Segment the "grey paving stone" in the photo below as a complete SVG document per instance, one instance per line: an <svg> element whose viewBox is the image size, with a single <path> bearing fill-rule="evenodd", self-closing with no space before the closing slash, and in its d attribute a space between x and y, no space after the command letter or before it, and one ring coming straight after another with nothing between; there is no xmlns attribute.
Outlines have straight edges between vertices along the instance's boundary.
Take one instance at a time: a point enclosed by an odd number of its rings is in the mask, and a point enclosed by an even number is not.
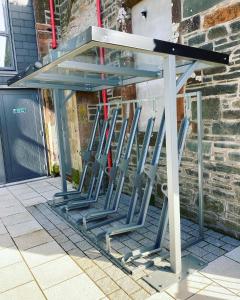
<svg viewBox="0 0 240 300"><path fill-rule="evenodd" d="M236 248L236 247L230 244L224 244L221 248L226 251L228 252L231 251Z"/></svg>
<svg viewBox="0 0 240 300"><path fill-rule="evenodd" d="M204 240L209 243L217 247L220 247L224 245L225 243L225 242L219 239L215 238L211 236L209 236L204 239Z"/></svg>
<svg viewBox="0 0 240 300"><path fill-rule="evenodd" d="M68 236L68 237L72 242L77 243L83 241L84 239L82 236L76 233L75 233L72 235Z"/></svg>
<svg viewBox="0 0 240 300"><path fill-rule="evenodd" d="M125 277L127 278L123 278L117 281L117 284L129 295L133 294L134 293L139 290L140 290L141 287L133 280L129 277Z"/></svg>
<svg viewBox="0 0 240 300"><path fill-rule="evenodd" d="M240 246L240 241L235 239L228 236L225 236L221 238L221 240L227 243L237 247L238 246Z"/></svg>
<svg viewBox="0 0 240 300"><path fill-rule="evenodd" d="M112 266L112 262L105 257L106 256L102 256L100 257L99 257L93 260L93 262L97 264L100 268L104 270L104 269L109 267Z"/></svg>
<svg viewBox="0 0 240 300"><path fill-rule="evenodd" d="M75 244L83 251L87 250L88 249L92 248L91 244L90 244L86 241L84 240Z"/></svg>
<svg viewBox="0 0 240 300"><path fill-rule="evenodd" d="M137 300L144 300L146 299L151 295L144 290L142 289L136 292L131 295L132 299Z"/></svg>
<svg viewBox="0 0 240 300"><path fill-rule="evenodd" d="M96 283L104 293L104 294L108 295L111 294L119 289L118 285L109 277L106 277L101 279L97 281L96 282Z"/></svg>
<svg viewBox="0 0 240 300"><path fill-rule="evenodd" d="M65 251L69 251L76 248L76 247L72 242L68 240L68 241L61 243L60 244Z"/></svg>
<svg viewBox="0 0 240 300"><path fill-rule="evenodd" d="M116 291L107 297L109 297L109 299L114 300L129 300L131 299L124 291L119 289L119 290Z"/></svg>
<svg viewBox="0 0 240 300"><path fill-rule="evenodd" d="M194 246L189 247L187 250L196 255L200 257L202 257L208 254L209 252L204 249L205 248L198 247L194 245Z"/></svg>
<svg viewBox="0 0 240 300"><path fill-rule="evenodd" d="M213 261L218 258L218 256L213 254L214 253L210 253L202 257L205 261L209 262Z"/></svg>
<svg viewBox="0 0 240 300"><path fill-rule="evenodd" d="M200 241L200 242L196 244L196 246L201 247L201 248L207 245L208 243L204 241Z"/></svg>
<svg viewBox="0 0 240 300"><path fill-rule="evenodd" d="M107 275L103 270L98 267L99 266L94 265L94 266L89 268L85 270L88 275L92 280L97 281L102 278L107 277Z"/></svg>
<svg viewBox="0 0 240 300"><path fill-rule="evenodd" d="M113 265L109 267L104 269L104 273L105 271L109 276L115 280L115 281L127 276L123 271L116 266L114 265Z"/></svg>
<svg viewBox="0 0 240 300"><path fill-rule="evenodd" d="M215 231L212 230L208 230L204 233L211 236L215 238L219 238L219 239L223 237L224 237L224 235Z"/></svg>
<svg viewBox="0 0 240 300"><path fill-rule="evenodd" d="M134 240L130 239L127 240L122 243L132 250L133 250L138 248L142 245L140 244Z"/></svg>
<svg viewBox="0 0 240 300"><path fill-rule="evenodd" d="M63 243L69 241L69 240L64 234L60 234L60 235L54 237L55 240L59 243Z"/></svg>
<svg viewBox="0 0 240 300"><path fill-rule="evenodd" d="M95 259L101 256L102 255L98 250L94 248L91 248L84 251L84 252L89 258L94 259Z"/></svg>
<svg viewBox="0 0 240 300"><path fill-rule="evenodd" d="M207 251L216 255L216 256L220 256L226 253L225 252L224 250L217 247L213 245L209 244L210 245L205 246L203 249Z"/></svg>

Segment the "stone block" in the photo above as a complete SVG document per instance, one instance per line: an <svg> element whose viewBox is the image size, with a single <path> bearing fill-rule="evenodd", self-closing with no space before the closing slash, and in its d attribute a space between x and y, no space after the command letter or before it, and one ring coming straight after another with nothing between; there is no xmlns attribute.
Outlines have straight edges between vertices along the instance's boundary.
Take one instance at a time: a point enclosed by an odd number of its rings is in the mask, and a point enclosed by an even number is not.
<svg viewBox="0 0 240 300"><path fill-rule="evenodd" d="M240 122L225 122L219 121L221 122L217 122L213 123L212 132L213 134L222 135L239 135L240 133Z"/></svg>
<svg viewBox="0 0 240 300"><path fill-rule="evenodd" d="M220 38L226 36L228 33L226 27L222 25L223 26L214 27L216 28L211 28L208 33L208 37L210 40Z"/></svg>
<svg viewBox="0 0 240 300"><path fill-rule="evenodd" d="M240 15L240 3L236 3L228 6L221 7L217 9L212 12L212 11L204 17L203 26L205 28L209 28L219 24L225 23L232 20L237 19ZM200 2L208 3L209 2L203 1Z"/></svg>
<svg viewBox="0 0 240 300"><path fill-rule="evenodd" d="M198 45L204 43L205 41L206 36L205 33L204 34L200 34L189 39L188 41L188 45L191 46Z"/></svg>
<svg viewBox="0 0 240 300"><path fill-rule="evenodd" d="M217 214L223 213L224 211L224 204L220 201L213 198L208 195L204 195L204 206L206 210L207 211L211 211Z"/></svg>
<svg viewBox="0 0 240 300"><path fill-rule="evenodd" d="M223 1L221 0L210 0L206 1L190 0L184 0L183 3L183 14L184 18L188 17L195 14L206 10Z"/></svg>
<svg viewBox="0 0 240 300"><path fill-rule="evenodd" d="M187 149L191 151L196 152L198 151L198 142L195 140L188 140L186 144ZM205 142L204 140L203 145L203 153L206 154L210 154L211 152L211 144L212 146L211 142Z"/></svg>
<svg viewBox="0 0 240 300"><path fill-rule="evenodd" d="M197 15L191 18L187 19L180 23L180 27L179 29L181 34L185 34L198 30L200 27L200 15Z"/></svg>
<svg viewBox="0 0 240 300"><path fill-rule="evenodd" d="M203 101L202 110L202 115L203 119L217 120L219 118L220 114L220 102L219 98L211 98L207 100L205 100ZM192 119L195 120L197 119L197 103L198 102L194 101L192 103Z"/></svg>
<svg viewBox="0 0 240 300"><path fill-rule="evenodd" d="M228 156L229 156L229 159L233 161L240 162L240 153L238 152L230 152Z"/></svg>
<svg viewBox="0 0 240 300"><path fill-rule="evenodd" d="M232 22L234 23L230 24L230 26L232 33L239 33L240 31L240 21L235 21L237 22Z"/></svg>

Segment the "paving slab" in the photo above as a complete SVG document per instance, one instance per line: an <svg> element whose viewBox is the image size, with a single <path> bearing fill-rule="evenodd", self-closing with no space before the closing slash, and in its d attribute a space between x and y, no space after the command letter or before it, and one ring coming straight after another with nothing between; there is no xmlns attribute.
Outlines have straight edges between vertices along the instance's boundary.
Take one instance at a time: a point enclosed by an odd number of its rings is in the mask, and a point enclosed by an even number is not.
<svg viewBox="0 0 240 300"><path fill-rule="evenodd" d="M65 255L65 251L54 241L53 241L22 251L22 255L23 255L26 262L30 268L32 268L47 262L58 258L64 255Z"/></svg>
<svg viewBox="0 0 240 300"><path fill-rule="evenodd" d="M41 229L40 230L25 234L14 238L14 240L20 250L26 250L40 245L46 243L53 241L52 237L45 231L45 230Z"/></svg>
<svg viewBox="0 0 240 300"><path fill-rule="evenodd" d="M33 216L28 212L25 210L21 213L20 213L13 215L2 218L2 220L6 227L7 226L14 225L29 221L34 220Z"/></svg>
<svg viewBox="0 0 240 300"><path fill-rule="evenodd" d="M0 250L1 250L14 246L14 243L9 234L2 234L4 235L0 235Z"/></svg>
<svg viewBox="0 0 240 300"><path fill-rule="evenodd" d="M240 247L237 247L237 248L226 254L224 255L231 259L239 263L240 263Z"/></svg>
<svg viewBox="0 0 240 300"><path fill-rule="evenodd" d="M201 274L202 274L223 287L228 289L234 293L236 294L240 292L240 264L237 262L225 256L223 256L208 264L208 266L201 270Z"/></svg>
<svg viewBox="0 0 240 300"><path fill-rule="evenodd" d="M6 267L6 266L14 264L22 261L22 258L18 250L15 246L11 246L13 247L6 248L2 250L0 250L0 268Z"/></svg>
<svg viewBox="0 0 240 300"><path fill-rule="evenodd" d="M9 232L12 237L15 237L29 233L40 230L42 228L39 223L35 220L34 219L29 221L23 223L22 222L20 227L19 224L11 225L7 226L7 228Z"/></svg>
<svg viewBox="0 0 240 300"><path fill-rule="evenodd" d="M44 300L45 298L42 292L36 283L32 281L33 282L30 282L12 289L1 294L0 295L0 300Z"/></svg>
<svg viewBox="0 0 240 300"><path fill-rule="evenodd" d="M22 262L15 264L0 269L0 279L1 277L0 284L0 292L3 292L11 289L24 284L33 280L32 274L30 272L26 265Z"/></svg>
<svg viewBox="0 0 240 300"><path fill-rule="evenodd" d="M202 290L200 291L196 294L189 298L189 300L239 300L239 297L230 292L230 291L215 283L212 283Z"/></svg>
<svg viewBox="0 0 240 300"><path fill-rule="evenodd" d="M36 267L32 268L32 271L34 276L38 282L42 289L46 289L52 286L79 275L82 271L80 269L74 262L71 258L66 255L64 256L59 258L41 265Z"/></svg>
<svg viewBox="0 0 240 300"><path fill-rule="evenodd" d="M102 298L105 296L103 292L98 288L88 276L84 274L81 274L69 280L67 280L62 283L48 289L44 291L45 294L48 300L73 300L80 299L97 300Z"/></svg>
<svg viewBox="0 0 240 300"><path fill-rule="evenodd" d="M174 284L169 288L166 291L169 295L176 299L180 299L183 300L188 298L195 294L208 285L212 283L212 281L204 276L198 273L194 273L183 280L179 282Z"/></svg>

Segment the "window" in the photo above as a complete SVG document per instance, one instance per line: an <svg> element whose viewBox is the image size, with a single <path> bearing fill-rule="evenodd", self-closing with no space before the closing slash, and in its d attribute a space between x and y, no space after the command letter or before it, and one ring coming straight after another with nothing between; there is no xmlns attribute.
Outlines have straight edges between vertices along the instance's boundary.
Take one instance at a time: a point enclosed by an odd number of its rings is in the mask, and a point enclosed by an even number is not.
<svg viewBox="0 0 240 300"><path fill-rule="evenodd" d="M15 70L15 66L13 52L12 42L11 38L11 34L9 18L8 9L6 0L0 0L0 71L10 71Z"/></svg>

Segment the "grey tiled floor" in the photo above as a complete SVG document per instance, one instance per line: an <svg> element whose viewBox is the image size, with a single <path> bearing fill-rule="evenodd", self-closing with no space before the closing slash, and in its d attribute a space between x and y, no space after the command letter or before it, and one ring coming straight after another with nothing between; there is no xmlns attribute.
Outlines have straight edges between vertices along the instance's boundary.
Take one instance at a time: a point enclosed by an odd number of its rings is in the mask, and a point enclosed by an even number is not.
<svg viewBox="0 0 240 300"><path fill-rule="evenodd" d="M154 299L240 299L240 242L236 240L209 230L205 232L206 240L189 248L185 253L192 253L210 262L207 267L168 289L166 292L159 294L143 281L141 277L152 271L143 269L130 276L114 265L97 249L47 206L46 201L52 199L53 194L59 190L60 186L59 177L47 179L0 188L0 299L71 299L146 299L150 297ZM124 247L130 249L138 243L147 244L152 237L143 230L126 238L112 244L117 252L121 252ZM196 234L196 225L187 220L182 220L182 235L184 242ZM152 215L149 219L149 229L154 234L154 215L159 211L152 209Z"/></svg>

